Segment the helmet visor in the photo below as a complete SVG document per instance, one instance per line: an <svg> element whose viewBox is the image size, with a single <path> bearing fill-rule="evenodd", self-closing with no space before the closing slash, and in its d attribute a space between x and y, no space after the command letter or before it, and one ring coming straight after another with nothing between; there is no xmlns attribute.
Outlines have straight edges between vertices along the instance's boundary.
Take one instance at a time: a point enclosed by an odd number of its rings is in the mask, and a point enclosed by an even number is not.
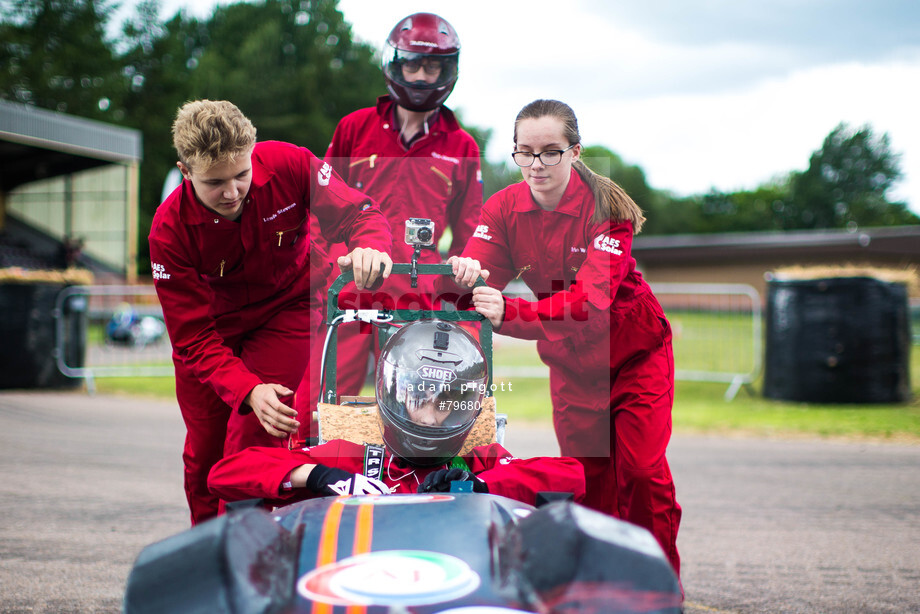
<svg viewBox="0 0 920 614"><path fill-rule="evenodd" d="M451 54L424 54L396 49L388 42L385 47L383 56L382 67L385 74L392 81L405 87L424 90L438 89L454 83L458 75L458 60L459 52Z"/></svg>
<svg viewBox="0 0 920 614"><path fill-rule="evenodd" d="M484 372L464 373L449 365L427 364L414 369L399 366L382 361L378 372L377 393L381 406L387 408L391 419L397 423L428 436L448 435L466 429L478 415L487 382Z"/></svg>

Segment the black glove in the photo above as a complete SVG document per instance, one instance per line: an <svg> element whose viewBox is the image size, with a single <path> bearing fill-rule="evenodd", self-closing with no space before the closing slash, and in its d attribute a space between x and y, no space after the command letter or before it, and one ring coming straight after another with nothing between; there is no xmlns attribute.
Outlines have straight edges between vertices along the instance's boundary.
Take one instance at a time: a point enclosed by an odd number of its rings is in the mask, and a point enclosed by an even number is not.
<svg viewBox="0 0 920 614"><path fill-rule="evenodd" d="M390 494L390 489L382 481L359 474L353 474L341 469L317 464L307 478L306 487L317 494L330 495L367 495Z"/></svg>
<svg viewBox="0 0 920 614"><path fill-rule="evenodd" d="M427 475L423 483L419 485L417 492L421 493L426 492L450 492L450 483L454 481L469 481L473 483L473 491L477 493L488 493L488 485L471 471L454 467L447 469L440 469Z"/></svg>

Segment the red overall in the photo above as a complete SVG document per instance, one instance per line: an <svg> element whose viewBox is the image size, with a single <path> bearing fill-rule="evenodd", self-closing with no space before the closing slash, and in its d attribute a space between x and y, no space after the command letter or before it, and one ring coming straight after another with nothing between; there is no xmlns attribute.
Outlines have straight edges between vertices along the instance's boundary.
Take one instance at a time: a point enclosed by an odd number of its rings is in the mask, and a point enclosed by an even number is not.
<svg viewBox="0 0 920 614"><path fill-rule="evenodd" d="M153 276L173 349L177 399L188 430L184 449L185 485L193 525L218 513L218 499L207 491L207 473L218 459L252 445L279 446L286 442L268 434L243 399L259 383L278 383L295 390L307 366L309 342L321 320L320 290L328 273L326 254L315 247L310 232L310 215L315 215L325 236L353 245L388 251L391 240L387 223L369 198L344 184L323 161L305 149L284 143L257 143L252 154L252 183L239 220L226 220L197 202L191 182L186 180L157 209L149 237ZM302 425L309 417L299 416Z"/></svg>
<svg viewBox="0 0 920 614"><path fill-rule="evenodd" d="M320 464L354 473L364 473L364 446L344 440L334 440L318 446L294 450L255 447L225 458L215 465L208 479L208 484L214 494L227 501L264 497L271 505L280 506L310 498L321 496L304 488L289 489L284 486L292 470L303 464ZM498 443L474 447L463 459L474 473L487 484L490 493L534 505L537 493L548 491L573 493L576 502L582 502L585 490L584 477L580 464L573 459L540 457L528 459L516 459ZM415 467L385 452L381 480L396 493L415 493L428 474L447 466Z"/></svg>
<svg viewBox="0 0 920 614"><path fill-rule="evenodd" d="M564 196L554 211L543 211L533 199L528 185L522 181L493 195L483 207L480 225L462 255L478 259L491 273L488 283L502 290L513 279L522 278L538 300L506 298L501 334L535 340L541 358L549 367L554 426L562 454L580 459L585 468L588 506L645 527L655 535L678 574L679 562L676 540L681 513L665 454L671 432L671 411L673 403L673 360L670 325L630 254L633 232L631 223L590 221L595 205L593 194L574 169Z"/></svg>
<svg viewBox="0 0 920 614"><path fill-rule="evenodd" d="M389 96L381 96L375 106L356 111L343 118L337 127L324 158L348 184L372 197L389 221L394 239L391 254L394 262L410 263L414 249L405 243L405 221L411 217L431 219L434 223L434 246L448 226L452 229L452 240L448 255L459 255L473 233L482 205L482 187L478 146L470 135L462 129L448 108L441 106L427 124L427 132L413 141L408 148L403 144L395 111L396 105ZM412 288L408 275L391 276L378 290L357 294L353 284L346 285L339 297L339 307L345 309L378 309L382 308L431 309L439 303L431 298L443 292L456 294L460 291L451 281L431 276L420 276L417 288ZM379 354L376 331L372 336L370 325L351 323L338 327L337 393L348 395L358 395L364 381L369 356ZM419 263L438 263L442 261L437 250L422 250ZM344 246L334 245L327 248L332 260L345 253ZM314 356L318 361L322 348L315 348ZM340 273L335 268L328 284ZM310 398L309 403L315 405L316 398Z"/></svg>

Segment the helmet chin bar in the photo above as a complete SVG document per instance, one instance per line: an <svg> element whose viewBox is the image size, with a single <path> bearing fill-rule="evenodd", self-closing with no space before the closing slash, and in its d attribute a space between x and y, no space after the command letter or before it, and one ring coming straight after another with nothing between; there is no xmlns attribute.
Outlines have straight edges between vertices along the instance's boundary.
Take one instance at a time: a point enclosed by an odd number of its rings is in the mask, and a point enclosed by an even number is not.
<svg viewBox="0 0 920 614"><path fill-rule="evenodd" d="M439 88L422 90L406 86L387 78L387 89L394 101L400 106L411 111L420 112L431 111L438 108L446 101L453 89L454 83Z"/></svg>

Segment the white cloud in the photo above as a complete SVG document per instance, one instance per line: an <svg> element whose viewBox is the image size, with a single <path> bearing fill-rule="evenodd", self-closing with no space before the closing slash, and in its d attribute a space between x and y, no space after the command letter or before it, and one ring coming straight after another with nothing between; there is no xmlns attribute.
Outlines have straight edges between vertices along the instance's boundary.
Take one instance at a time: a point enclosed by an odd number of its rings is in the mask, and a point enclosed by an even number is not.
<svg viewBox="0 0 920 614"><path fill-rule="evenodd" d="M869 123L878 132L889 132L894 150L902 152L902 171L918 167L920 124L914 120L914 90L920 81L920 64L893 63L885 66L842 65L802 71L730 94L670 96L636 101L588 104L580 111L583 136L587 142L598 140L644 168L652 185L682 193L698 193L714 187L724 190L751 188L776 176L807 168L809 155L821 146L825 136L842 120L855 127ZM894 197L912 196L915 210L920 203L916 184L906 180ZM630 119L613 123L604 120L611 115Z"/></svg>
<svg viewBox="0 0 920 614"><path fill-rule="evenodd" d="M774 177L806 168L809 156L838 123L870 124L875 131L888 133L906 176L892 196L909 201L913 210L920 214L920 128L915 109L920 87L920 4L913 0L779 0L769 3L746 3L735 0L650 0L640 3L612 3L605 0L530 0L526 2L420 0L340 0L339 7L357 37L379 48L393 25L403 16L420 11L438 12L455 26L462 40L460 81L448 102L469 124L493 130L489 160L506 159L511 149L513 119L520 108L535 98L557 98L570 104L577 113L585 145L604 145L645 170L651 186L684 195L716 188L727 191L754 187ZM208 15L215 1L165 0L162 15L172 15L180 5L198 17Z"/></svg>

